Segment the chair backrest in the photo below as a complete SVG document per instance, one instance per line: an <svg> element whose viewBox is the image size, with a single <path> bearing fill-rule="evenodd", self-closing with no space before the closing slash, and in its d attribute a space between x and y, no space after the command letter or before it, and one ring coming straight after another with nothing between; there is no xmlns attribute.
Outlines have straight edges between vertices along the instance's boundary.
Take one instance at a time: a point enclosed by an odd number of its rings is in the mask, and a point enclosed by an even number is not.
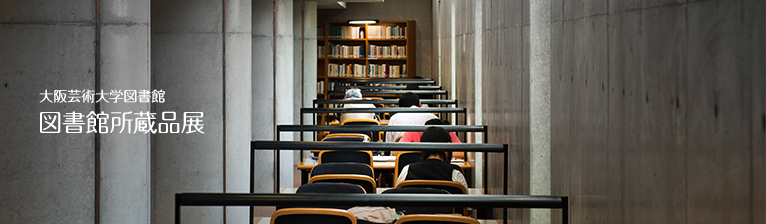
<svg viewBox="0 0 766 224"><path fill-rule="evenodd" d="M454 213L454 208L450 207L414 207L400 206L396 206L395 209L399 212L403 212L406 214L450 214ZM450 194L446 190L430 188L391 188L381 193L384 194Z"/></svg>
<svg viewBox="0 0 766 224"><path fill-rule="evenodd" d="M403 151L401 152L397 152L395 166L394 177L394 181L396 181L401 170L407 165L411 163L414 163L419 161L421 156L422 156L422 152L418 151Z"/></svg>
<svg viewBox="0 0 766 224"><path fill-rule="evenodd" d="M453 194L467 194L467 189L463 185L459 183L454 181L434 180L406 180L397 184L395 188L419 187L423 187L441 189L445 190Z"/></svg>
<svg viewBox="0 0 766 224"><path fill-rule="evenodd" d="M343 183L355 184L361 186L366 192L371 193L376 193L376 187L377 185L375 181L372 177L366 175L350 174L327 174L325 175L316 175L310 178L308 183L328 182Z"/></svg>
<svg viewBox="0 0 766 224"><path fill-rule="evenodd" d="M319 154L318 164L340 162L354 162L367 164L372 167L373 161L373 156L371 151L357 150L350 151L346 150L322 150Z"/></svg>
<svg viewBox="0 0 766 224"><path fill-rule="evenodd" d="M360 186L355 184L343 183L322 182L318 183L313 183L301 185L296 191L296 194L305 193L357 193L366 194L366 191Z"/></svg>
<svg viewBox="0 0 766 224"><path fill-rule="evenodd" d="M271 218L271 224L285 224L304 223L327 224L356 224L356 219L354 215L346 210L326 208L286 208L275 211Z"/></svg>
<svg viewBox="0 0 766 224"><path fill-rule="evenodd" d="M320 175L337 174L350 174L365 175L370 177L374 177L374 170L369 165L361 163L353 162L335 162L333 163L325 163L319 164L313 167L310 173L309 177L312 177Z"/></svg>
<svg viewBox="0 0 766 224"><path fill-rule="evenodd" d="M371 138L368 136L364 134L354 133L332 133L334 134L329 134L322 139L322 141L337 141L356 142L370 142Z"/></svg>
<svg viewBox="0 0 766 224"><path fill-rule="evenodd" d="M449 224L479 224L480 222L473 218L464 216L452 215L406 215L401 217L397 220L396 224Z"/></svg>
<svg viewBox="0 0 766 224"><path fill-rule="evenodd" d="M372 119L349 119L342 121L341 125L380 125L379 121ZM360 132L360 134L365 134L371 137L373 142L376 142L380 140L380 132L376 132L371 131L367 132Z"/></svg>

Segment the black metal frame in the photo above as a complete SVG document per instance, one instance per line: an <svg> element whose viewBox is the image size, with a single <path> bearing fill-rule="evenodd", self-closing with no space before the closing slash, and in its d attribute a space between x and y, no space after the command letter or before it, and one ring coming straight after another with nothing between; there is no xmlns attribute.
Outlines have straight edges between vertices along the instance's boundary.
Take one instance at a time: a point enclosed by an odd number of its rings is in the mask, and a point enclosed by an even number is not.
<svg viewBox="0 0 766 224"><path fill-rule="evenodd" d="M419 108L300 108L300 124L304 124L304 114L308 113L317 114L350 113L438 113L443 114L454 113L463 114L464 120L467 120L466 108L438 107L432 107L424 108ZM316 124L316 116L312 116L312 124Z"/></svg>
<svg viewBox="0 0 766 224"><path fill-rule="evenodd" d="M303 133L306 132L331 131L336 132L349 132L354 133L372 131L423 131L427 128L433 126L441 127L450 132L479 132L483 133L483 143L488 143L488 126L474 125L437 125L421 126L377 125L351 126L329 125L277 125L277 142L280 138L281 132L300 132L300 140L303 141ZM487 185L488 180L486 171L488 167L487 162L487 156L483 156L483 187ZM251 167L254 167L254 161L251 161ZM304 150L300 150L301 158ZM486 187L484 192L486 195Z"/></svg>
<svg viewBox="0 0 766 224"><path fill-rule="evenodd" d="M377 91L361 91L362 96L369 96L390 95L401 95L409 92L420 95L448 95L448 91L442 90L381 90ZM344 95L346 91L340 90L332 90L327 92L327 94L332 95Z"/></svg>
<svg viewBox="0 0 766 224"><path fill-rule="evenodd" d="M354 206L358 205L371 206L395 206L428 207L438 206L451 207L496 208L539 208L562 209L562 224L569 224L569 202L568 197L560 196L537 196L515 195L453 195L425 194L414 196L410 194L345 194L341 197L336 194L250 194L224 193L177 193L175 197L175 224L181 224L181 206L293 206L297 205L306 206ZM251 208L250 210L250 223L254 222ZM507 222L507 217L503 217L503 223Z"/></svg>
<svg viewBox="0 0 766 224"><path fill-rule="evenodd" d="M435 84L436 82L431 79L376 79L354 78L347 79L341 79L336 81L336 83L343 84L423 84L421 85Z"/></svg>
<svg viewBox="0 0 766 224"><path fill-rule="evenodd" d="M347 90L351 88L357 88L361 90L387 90L385 89L392 90L405 90L407 86L402 85L398 85L396 86L333 86L332 90ZM419 86L417 87L421 90L442 90L442 86Z"/></svg>
<svg viewBox="0 0 766 224"><path fill-rule="evenodd" d="M369 100L354 100L332 99L317 99L313 100L314 109L318 105L329 105L350 104L398 104L398 99ZM444 105L457 105L458 101L456 100L446 100L426 99L422 99L419 101L423 104Z"/></svg>

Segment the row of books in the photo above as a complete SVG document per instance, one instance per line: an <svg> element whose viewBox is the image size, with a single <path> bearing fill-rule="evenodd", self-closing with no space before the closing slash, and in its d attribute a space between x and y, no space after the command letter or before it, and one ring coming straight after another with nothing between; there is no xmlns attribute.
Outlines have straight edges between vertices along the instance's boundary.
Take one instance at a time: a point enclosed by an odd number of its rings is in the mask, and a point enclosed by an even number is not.
<svg viewBox="0 0 766 224"><path fill-rule="evenodd" d="M365 58L364 46L350 46L344 45L330 44L329 52L326 52L328 57L341 58ZM323 49L323 45L320 49Z"/></svg>
<svg viewBox="0 0 766 224"><path fill-rule="evenodd" d="M369 45L369 58L406 58L406 53L407 51L406 46L390 45L392 46L383 46Z"/></svg>
<svg viewBox="0 0 766 224"><path fill-rule="evenodd" d="M361 77L359 78L365 77L367 66L362 64L341 64L329 63L328 66L327 76L330 77Z"/></svg>
<svg viewBox="0 0 766 224"><path fill-rule="evenodd" d="M329 77L336 77L379 78L403 78L407 76L406 64L399 65L383 64L372 64L368 65L358 64L341 64L329 63L327 75Z"/></svg>
<svg viewBox="0 0 766 224"><path fill-rule="evenodd" d="M372 78L403 78L407 77L406 68L406 64L397 65L383 64L369 64L368 75L367 77Z"/></svg>
<svg viewBox="0 0 766 224"><path fill-rule="evenodd" d="M318 26L317 29L317 38L320 39L325 38L324 29L324 27L320 26Z"/></svg>
<svg viewBox="0 0 766 224"><path fill-rule="evenodd" d="M325 90L324 80L321 80L317 82L317 92L318 94L322 94L326 91Z"/></svg>
<svg viewBox="0 0 766 224"><path fill-rule="evenodd" d="M374 39L406 39L406 26L397 26L375 25L371 25L367 26L368 36L367 38Z"/></svg>
<svg viewBox="0 0 766 224"><path fill-rule="evenodd" d="M356 26L330 26L329 29L329 38L334 39L360 39L364 38L364 31L362 27Z"/></svg>

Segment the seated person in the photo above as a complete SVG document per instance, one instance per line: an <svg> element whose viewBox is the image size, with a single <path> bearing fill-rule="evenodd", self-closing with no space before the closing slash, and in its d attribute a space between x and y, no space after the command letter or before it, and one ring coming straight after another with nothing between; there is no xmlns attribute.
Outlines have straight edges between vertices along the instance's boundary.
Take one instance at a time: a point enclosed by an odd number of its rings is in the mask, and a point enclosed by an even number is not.
<svg viewBox="0 0 766 224"><path fill-rule="evenodd" d="M398 142L419 142L423 132L406 132ZM443 120L438 119L431 119L426 122L425 125L451 125ZM450 132L451 142L454 143L461 143L460 139L457 136L454 132ZM453 152L453 157L456 158L464 159L464 152ZM393 155L395 155L398 153L394 150Z"/></svg>
<svg viewBox="0 0 766 224"><path fill-rule="evenodd" d="M467 183L460 167L449 163L449 153L442 151L432 151L428 152L423 152L423 154L420 161L407 165L403 168L396 181L396 184L406 180L439 180L454 181L464 185L468 189ZM429 127L424 131L420 140L422 142L442 142L447 143L451 142L451 138L448 132L444 129L440 127Z"/></svg>
<svg viewBox="0 0 766 224"><path fill-rule="evenodd" d="M429 113L395 113L389 120L388 125L423 125L427 121L433 119L438 119L435 114ZM422 107L418 96L413 93L409 92L402 95L399 99L398 104L400 108L417 108ZM387 132L385 138L385 142L395 142L397 137L402 136L405 132Z"/></svg>
<svg viewBox="0 0 766 224"><path fill-rule="evenodd" d="M374 113L344 113L340 115L340 123L342 124L344 120L353 119L372 119L377 120ZM362 95L360 89L356 88L352 88L347 90L345 94L344 100L362 100ZM372 104L344 104L342 108L377 108Z"/></svg>

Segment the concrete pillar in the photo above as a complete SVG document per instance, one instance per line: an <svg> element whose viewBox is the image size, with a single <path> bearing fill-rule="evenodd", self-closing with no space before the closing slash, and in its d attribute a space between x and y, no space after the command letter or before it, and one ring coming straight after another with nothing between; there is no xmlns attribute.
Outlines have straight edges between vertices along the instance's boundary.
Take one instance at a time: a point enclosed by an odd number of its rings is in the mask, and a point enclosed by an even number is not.
<svg viewBox="0 0 766 224"><path fill-rule="evenodd" d="M551 174L550 169L550 143L551 130L550 115L551 111L550 98L551 55L550 50L551 41L550 36L550 0L530 0L530 7L530 77L530 190L530 195L550 195L551 190L550 179ZM530 211L530 223L550 223L550 210L534 209Z"/></svg>
<svg viewBox="0 0 766 224"><path fill-rule="evenodd" d="M0 119L4 125L0 132L0 142L7 146L0 149L3 181L0 185L4 190L0 197L3 207L0 211L0 223L147 223L149 219L149 135L120 133L118 129L112 129L100 134L88 133L84 124L80 133L69 133L59 122L61 133L41 133L40 114L44 112L79 113L86 115L91 112L121 113L149 111L149 103L91 103L85 102L49 103L39 94L56 90L89 90L99 92L103 89L108 95L111 90L150 90L149 65L149 1L121 2L108 0L100 2L100 8L96 8L96 1L39 1L34 4L22 2L6 2L0 9L0 58L3 63L0 74L2 84L0 100L4 106Z"/></svg>
<svg viewBox="0 0 766 224"><path fill-rule="evenodd" d="M253 98L252 115L253 119L252 140L274 140L276 124L293 124L294 112L293 59L293 8L291 0L257 0L252 2L252 25L253 29L252 40L252 88ZM256 151L255 157L256 161L254 173L257 181L253 182L255 192L264 193L274 191L274 154L270 151ZM293 187L293 151L282 151L280 167L280 185L284 187ZM284 134L280 140L294 140L291 134Z"/></svg>
<svg viewBox="0 0 766 224"><path fill-rule="evenodd" d="M483 120L482 87L483 84L482 80L483 52L482 46L483 22L483 1L477 1L474 5L473 18L474 22L473 26L474 40L474 101L474 125L483 125ZM483 159L486 154L484 153L475 153L475 166L474 170L475 184L476 188L483 188L483 166L484 162ZM488 143L483 141L483 133L476 133L475 135L474 142L479 143Z"/></svg>
<svg viewBox="0 0 766 224"><path fill-rule="evenodd" d="M225 193L249 193L250 163L250 146L252 126L252 117L251 113L252 107L252 68L251 64L252 58L252 43L251 39L252 31L252 2L247 0L226 0L225 5L225 68L225 146ZM248 207L234 206L225 208L226 223L248 223L249 214Z"/></svg>
<svg viewBox="0 0 766 224"><path fill-rule="evenodd" d="M294 87L293 58L294 51L293 44L293 0L275 0L275 7L276 14L275 19L275 46L274 71L275 77L274 81L275 85L275 125L286 124L294 124L294 99L295 91ZM294 164L293 160L295 152L291 151L283 151L281 155L280 166L280 187L293 187ZM294 139L291 134L286 134L282 140L290 141Z"/></svg>
<svg viewBox="0 0 766 224"><path fill-rule="evenodd" d="M119 113L149 111L149 104L133 103L91 103L79 98L80 102L52 103L45 101L42 93L63 90L70 96L78 96L68 90L89 90L99 92L103 89L107 94L112 90L139 90L150 89L149 68L149 1L120 2L108 0L100 2L99 9L95 0L75 1L38 1L33 4L19 1L5 2L0 9L0 58L3 64L0 69L0 103L4 104L0 120L4 124L0 131L0 143L5 146L0 151L0 175L5 181L0 182L0 187L4 189L0 195L0 223L145 223L149 221L149 135L121 133L111 128L102 134L87 133L87 126L83 125L81 130L66 129L62 122L57 125L61 133L41 133L42 122L40 115L45 112L56 112L61 115L74 112L86 115L91 112Z"/></svg>
<svg viewBox="0 0 766 224"><path fill-rule="evenodd" d="M295 125L300 122L300 114L298 108L304 107L309 108L313 106L313 100L317 98L316 90L317 74L317 68L318 64L317 57L317 1L294 1L294 11L294 48L299 49L294 56L295 60L294 69L295 89L301 89L300 94L296 94L294 107ZM313 115L307 114L303 116L304 124L311 125ZM304 133L303 139L312 140L314 135L313 133ZM296 154L296 158L300 159L302 156Z"/></svg>
<svg viewBox="0 0 766 224"><path fill-rule="evenodd" d="M150 134L131 134L127 130L120 134L116 129L110 134L101 134L99 139L100 163L100 223L148 223L150 219L150 189L150 162ZM105 91L118 90L151 90L150 63L150 0L128 1L102 0L100 11L101 22L100 33L100 89ZM150 111L150 103L100 103L100 110L113 115L131 112L133 114ZM134 126L125 125L126 130Z"/></svg>
<svg viewBox="0 0 766 224"><path fill-rule="evenodd" d="M55 90L96 89L96 38L95 9L93 1L74 1L64 2L51 0L32 3L20 1L4 2L0 10L0 80L0 102L3 106L0 112L0 141L0 176L4 179L0 183L0 223L95 223L95 134L41 133L41 112L52 112L65 113L69 112L88 113L95 110L95 103L48 103L40 93L51 93Z"/></svg>
<svg viewBox="0 0 766 224"><path fill-rule="evenodd" d="M172 223L174 218L174 194L181 192L224 192L224 161L225 155L224 142L224 86L223 72L224 68L223 53L224 48L223 21L223 1L207 1L191 2L180 0L156 0L151 2L152 14L152 70L154 89L161 89L165 91L165 102L153 105L158 117L164 112L177 112L177 119L183 119L183 112L204 112L202 120L204 134L200 133L182 134L154 134L152 141L152 223ZM222 207L192 207L183 209L183 221L191 223L219 223L224 220Z"/></svg>

